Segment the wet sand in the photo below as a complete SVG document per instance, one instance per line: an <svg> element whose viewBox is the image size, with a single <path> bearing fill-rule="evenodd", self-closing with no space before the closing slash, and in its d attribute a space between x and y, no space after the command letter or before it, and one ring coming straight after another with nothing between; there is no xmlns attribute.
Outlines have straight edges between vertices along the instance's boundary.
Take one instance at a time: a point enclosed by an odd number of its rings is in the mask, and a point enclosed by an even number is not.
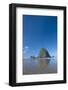
<svg viewBox="0 0 68 90"><path fill-rule="evenodd" d="M23 62L23 74L25 75L38 74L48 74L51 73L49 74L53 73L57 73L57 60L55 59L24 59Z"/></svg>

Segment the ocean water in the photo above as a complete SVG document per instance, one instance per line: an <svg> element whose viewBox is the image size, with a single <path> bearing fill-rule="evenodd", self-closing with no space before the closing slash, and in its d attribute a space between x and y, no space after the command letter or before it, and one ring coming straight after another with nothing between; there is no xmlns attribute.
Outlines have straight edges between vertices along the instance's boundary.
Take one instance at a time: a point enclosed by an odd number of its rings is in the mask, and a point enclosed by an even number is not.
<svg viewBox="0 0 68 90"><path fill-rule="evenodd" d="M38 74L48 74L51 73L49 74L53 73L57 73L57 61L58 60L54 59L50 58L52 59L24 59L23 62L23 74L25 75Z"/></svg>

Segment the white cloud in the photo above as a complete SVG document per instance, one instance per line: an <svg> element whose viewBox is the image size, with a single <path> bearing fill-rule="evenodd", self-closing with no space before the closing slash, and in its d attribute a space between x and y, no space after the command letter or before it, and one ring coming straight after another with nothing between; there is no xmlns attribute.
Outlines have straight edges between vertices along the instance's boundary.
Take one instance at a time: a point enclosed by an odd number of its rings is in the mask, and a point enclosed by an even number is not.
<svg viewBox="0 0 68 90"><path fill-rule="evenodd" d="M29 47L27 46L26 46L22 49L24 50L24 54L28 52Z"/></svg>
<svg viewBox="0 0 68 90"><path fill-rule="evenodd" d="M25 49L28 49L30 47L26 46L25 45Z"/></svg>

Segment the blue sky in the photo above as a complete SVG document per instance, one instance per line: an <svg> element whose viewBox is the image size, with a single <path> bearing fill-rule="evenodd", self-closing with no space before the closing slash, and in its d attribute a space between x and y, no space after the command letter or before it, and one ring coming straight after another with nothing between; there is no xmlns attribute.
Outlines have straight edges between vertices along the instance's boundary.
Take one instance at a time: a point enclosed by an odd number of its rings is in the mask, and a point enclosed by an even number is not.
<svg viewBox="0 0 68 90"><path fill-rule="evenodd" d="M38 16L28 15L24 15L22 16L23 20L23 37L24 37L23 41L24 47L23 46L24 52L24 57L27 58L28 58L33 55L36 56L38 56L40 48L46 48L50 54L52 56L56 56L57 50L57 16Z"/></svg>

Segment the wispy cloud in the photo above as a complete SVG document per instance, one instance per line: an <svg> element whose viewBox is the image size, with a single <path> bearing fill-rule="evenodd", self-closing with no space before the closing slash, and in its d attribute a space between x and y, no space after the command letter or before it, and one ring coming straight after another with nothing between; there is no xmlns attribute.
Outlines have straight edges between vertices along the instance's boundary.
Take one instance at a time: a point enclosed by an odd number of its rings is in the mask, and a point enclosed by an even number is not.
<svg viewBox="0 0 68 90"><path fill-rule="evenodd" d="M26 46L25 45L25 49L28 49L30 47Z"/></svg>
<svg viewBox="0 0 68 90"><path fill-rule="evenodd" d="M24 50L24 54L28 52L29 48L30 47L26 46L22 49Z"/></svg>

